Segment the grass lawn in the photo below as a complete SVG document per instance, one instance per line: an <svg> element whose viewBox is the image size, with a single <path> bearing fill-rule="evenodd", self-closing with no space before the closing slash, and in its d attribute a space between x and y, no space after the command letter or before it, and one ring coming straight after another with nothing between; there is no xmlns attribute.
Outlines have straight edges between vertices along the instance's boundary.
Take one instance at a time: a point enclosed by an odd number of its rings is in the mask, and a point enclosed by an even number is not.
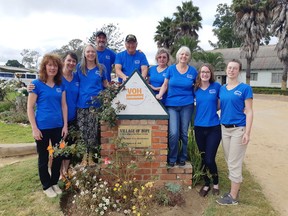
<svg viewBox="0 0 288 216"><path fill-rule="evenodd" d="M37 159L30 159L25 161L10 165L0 168L0 215L3 216L18 215L22 216L27 215L42 215L47 216L61 215L59 203L60 199L58 197L54 199L47 198L42 191L37 171ZM215 201L215 197L212 196L208 196L208 204L204 215L209 216L224 216L228 215L239 216L253 216L258 215L273 216L277 216L280 214L274 210L263 194L259 185L255 181L250 173L244 168L244 182L241 188L240 203L238 206L219 206ZM222 193L229 190L229 185L230 183L227 179L227 170L222 151L220 147L217 160L218 160L220 180L220 184ZM199 199L203 199L200 196Z"/></svg>
<svg viewBox="0 0 288 216"><path fill-rule="evenodd" d="M32 131L30 125L26 125L26 126L18 124L9 124L1 122L0 123L0 135L1 133L0 140L0 144L4 144L23 143L30 143L34 142L34 140L32 136Z"/></svg>
<svg viewBox="0 0 288 216"><path fill-rule="evenodd" d="M206 210L204 215L209 216L227 216L225 215L241 216L245 215L246 216L263 216L280 216L279 212L275 211L264 195L261 187L255 180L250 172L246 168L244 164L243 178L244 179L240 189L240 203L236 206L222 206L218 205L215 201L215 197L209 196L208 206ZM228 172L222 148L220 144L217 156L217 162L219 175L220 195L230 190L230 181L228 178Z"/></svg>

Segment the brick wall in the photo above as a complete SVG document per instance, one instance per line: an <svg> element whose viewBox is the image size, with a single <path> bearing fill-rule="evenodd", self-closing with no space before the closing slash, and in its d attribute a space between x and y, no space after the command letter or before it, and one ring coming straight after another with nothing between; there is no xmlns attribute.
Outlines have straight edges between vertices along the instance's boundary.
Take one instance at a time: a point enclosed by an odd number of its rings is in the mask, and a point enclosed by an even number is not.
<svg viewBox="0 0 288 216"><path fill-rule="evenodd" d="M137 148L133 150L133 157L127 153L123 152L121 153L127 156L121 158L120 162L125 163L131 163L131 161L137 161L138 168L134 174L135 178L140 181L145 181L154 180L157 184L162 185L168 182L170 182L187 185L192 185L192 167L189 163L183 168L176 167L168 169L166 165L167 158L168 128L168 120L118 120L117 126L113 128L109 128L105 123L101 124L101 155L102 159L105 158L112 160L115 154L115 150L117 147L115 143L118 136L118 125L124 125L131 126L131 129L135 125L151 126L152 130L151 147L147 148ZM103 163L102 165L102 175L109 176L112 170L107 170L108 165ZM152 160L147 158L146 152L151 152L153 156ZM123 169L121 172L125 172Z"/></svg>

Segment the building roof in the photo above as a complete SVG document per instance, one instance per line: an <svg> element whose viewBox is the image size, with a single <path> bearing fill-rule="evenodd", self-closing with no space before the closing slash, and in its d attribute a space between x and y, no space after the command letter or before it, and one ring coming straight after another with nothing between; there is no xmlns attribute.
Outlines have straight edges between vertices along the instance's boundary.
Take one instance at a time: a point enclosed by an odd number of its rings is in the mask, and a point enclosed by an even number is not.
<svg viewBox="0 0 288 216"><path fill-rule="evenodd" d="M35 72L35 70L24 68L14 67L2 65L1 67L0 65L0 71L11 72L13 73L18 72L23 72L21 73L30 72L30 73L33 72L31 73Z"/></svg>
<svg viewBox="0 0 288 216"><path fill-rule="evenodd" d="M275 50L275 45L267 45L265 46L260 46L256 56L254 60L251 64L251 69L254 70L276 70L283 69L283 64L279 59ZM217 49L209 51L207 52L219 52L223 54L224 60L227 64L229 60L234 59L239 59L242 63L242 70L246 70L247 66L247 62L245 58L241 58L240 56L240 52L241 52L240 48L228 48L224 49Z"/></svg>

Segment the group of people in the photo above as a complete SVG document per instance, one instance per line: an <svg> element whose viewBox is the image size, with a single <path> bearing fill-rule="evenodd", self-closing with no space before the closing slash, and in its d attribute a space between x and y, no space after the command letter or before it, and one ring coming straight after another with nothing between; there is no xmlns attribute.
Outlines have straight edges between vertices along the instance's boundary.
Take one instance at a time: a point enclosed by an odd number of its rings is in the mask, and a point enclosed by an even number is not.
<svg viewBox="0 0 288 216"><path fill-rule="evenodd" d="M96 110L100 105L96 98L100 92L106 88L111 80L111 72L114 65L120 83L125 82L134 71L138 70L154 92L156 98L164 104L169 114L169 128L167 165L169 169L177 166L184 167L188 158L187 152L188 140L188 132L195 106L194 126L195 138L200 152L201 152L205 183L199 192L200 196L206 196L211 189L209 174L211 174L213 186L211 191L215 195L219 195L218 172L215 160L218 147L222 138L223 147L231 181L231 189L216 201L222 205L237 205L240 186L242 179L242 166L245 153L250 137L253 118L252 101L253 97L252 88L245 84L239 82L238 77L242 68L241 62L234 59L228 62L226 70L227 78L227 84L222 86L215 81L213 67L209 64L203 64L198 71L194 67L189 65L191 58L191 50L183 45L176 53L176 63L171 65L171 57L168 50L161 48L157 51L155 59L158 64L150 67L144 53L137 49L138 42L136 36L131 34L127 35L125 39L125 50L117 54L113 51L106 47L107 41L107 34L102 31L96 33L96 47L88 43L84 48L80 64L74 52L67 52L62 61L56 54L46 54L41 63L38 80L33 80L28 98L27 112L32 128L33 136L36 142L38 155L38 170L44 193L49 197L55 197L62 192L57 183L61 172L67 172L70 158L54 157L50 174L48 170L48 153L47 148L50 142L54 147L62 140L66 140L68 144L74 142L73 138L69 137L68 128L72 126L77 126L80 132L81 138L87 146L87 160L91 160L91 154L99 145L99 127ZM221 110L220 119L217 112Z"/></svg>

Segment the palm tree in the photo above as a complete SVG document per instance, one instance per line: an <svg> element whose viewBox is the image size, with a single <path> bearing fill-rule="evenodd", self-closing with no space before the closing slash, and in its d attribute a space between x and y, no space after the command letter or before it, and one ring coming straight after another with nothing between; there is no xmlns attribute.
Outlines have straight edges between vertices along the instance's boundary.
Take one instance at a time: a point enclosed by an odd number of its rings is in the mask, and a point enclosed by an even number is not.
<svg viewBox="0 0 288 216"><path fill-rule="evenodd" d="M251 64L255 57L259 49L259 44L260 46L261 39L265 37L268 23L268 0L245 0L247 1L239 0L233 0L232 7L236 14L236 19L234 24L234 28L235 34L237 34L242 40L241 53L241 57L245 57L247 61L246 76L246 83L250 85L250 80Z"/></svg>
<svg viewBox="0 0 288 216"><path fill-rule="evenodd" d="M277 0L273 0L271 5L275 5L273 9L272 9L270 13L271 23L271 32L275 34L278 38L279 39L277 44L275 48L277 52L278 57L280 60L284 65L282 76L282 80L281 87L282 91L287 89L287 82L288 60L288 38L287 40L288 34L288 5L287 1L283 0L281 1Z"/></svg>
<svg viewBox="0 0 288 216"><path fill-rule="evenodd" d="M204 52L198 52L193 56L196 61L204 63L208 63L212 65L215 69L216 70L223 70L225 68L225 64L223 54L219 52L208 52L202 51Z"/></svg>
<svg viewBox="0 0 288 216"><path fill-rule="evenodd" d="M182 7L178 6L176 7L177 11L173 14L175 17L175 24L176 22L178 28L177 30L178 32L176 36L178 38L184 35L189 35L193 37L194 39L198 39L198 36L197 31L199 31L199 28L202 28L201 22L202 18L199 11L199 7L194 6L191 0L187 2L182 2Z"/></svg>
<svg viewBox="0 0 288 216"><path fill-rule="evenodd" d="M177 52L181 46L186 46L190 49L192 54L192 58L194 57L193 55L198 51L202 51L202 48L198 46L199 40L196 40L190 36L183 36L182 38L176 39L174 44L171 48L170 50L173 57L175 57Z"/></svg>
<svg viewBox="0 0 288 216"><path fill-rule="evenodd" d="M173 26L174 26L172 18L164 17L165 18L161 21L159 21L159 25L155 28L157 29L155 33L157 34L154 37L154 41L157 42L157 47L163 47L167 49L170 49L174 41Z"/></svg>

